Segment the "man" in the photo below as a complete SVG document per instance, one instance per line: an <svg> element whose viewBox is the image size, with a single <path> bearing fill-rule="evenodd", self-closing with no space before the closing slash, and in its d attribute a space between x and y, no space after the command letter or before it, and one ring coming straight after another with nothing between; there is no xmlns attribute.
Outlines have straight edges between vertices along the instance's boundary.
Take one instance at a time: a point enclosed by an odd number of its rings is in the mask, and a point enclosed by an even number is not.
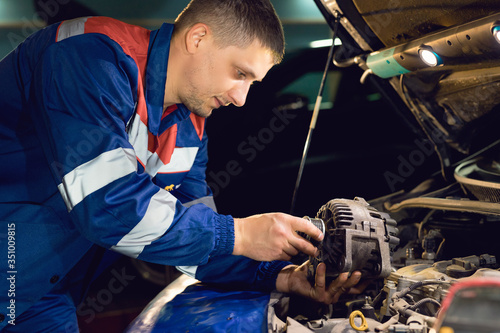
<svg viewBox="0 0 500 333"><path fill-rule="evenodd" d="M270 68L281 60L284 47L282 28L269 0L193 0L177 19L175 25L165 24L158 30L151 31L107 18L97 17L81 18L50 26L31 36L0 63L0 154L2 158L0 220L8 239L2 239L0 282L3 291L0 295L0 328L4 332L46 331L57 332L76 328L75 307L98 262L102 257L101 249L109 249L128 256L155 263L180 266L180 270L203 281L235 284L302 294L327 304L337 300L341 287L350 288L360 279L356 273L349 280L345 274L325 289L324 266L319 266L316 287L306 281L305 267L296 267L284 262L301 251L313 256L318 249L295 233L303 232L318 240L324 236L305 220L284 214L266 214L238 219L216 213L210 190L204 181L208 146L203 124L213 109L228 104L243 105L251 82L263 79Z"/></svg>

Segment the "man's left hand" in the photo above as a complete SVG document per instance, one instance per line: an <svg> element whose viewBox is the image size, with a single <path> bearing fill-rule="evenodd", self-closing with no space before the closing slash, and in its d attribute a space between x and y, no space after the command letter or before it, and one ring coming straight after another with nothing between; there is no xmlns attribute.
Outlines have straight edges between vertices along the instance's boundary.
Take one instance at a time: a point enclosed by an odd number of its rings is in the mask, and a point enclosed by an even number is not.
<svg viewBox="0 0 500 333"><path fill-rule="evenodd" d="M351 294L358 294L362 292L366 286L366 283L359 284L361 276L361 272L357 271L352 273L350 277L348 272L342 273L327 287L326 284L326 267L323 262L318 265L316 270L315 285L311 285L307 278L307 267L309 263L306 262L300 266L292 265L283 268L278 275L276 283L276 287L278 291L288 293L293 293L307 297L319 302L327 304L336 303L342 294L346 293Z"/></svg>

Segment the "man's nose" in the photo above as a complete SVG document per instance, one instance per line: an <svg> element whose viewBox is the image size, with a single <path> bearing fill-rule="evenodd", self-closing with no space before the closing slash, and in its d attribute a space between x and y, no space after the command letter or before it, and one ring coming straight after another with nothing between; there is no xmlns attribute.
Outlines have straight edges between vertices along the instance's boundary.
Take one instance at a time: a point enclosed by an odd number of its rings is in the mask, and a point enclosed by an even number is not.
<svg viewBox="0 0 500 333"><path fill-rule="evenodd" d="M236 106L239 107L243 106L245 104L247 95L250 87L250 83L246 82L241 82L236 86L231 89L228 93L229 99L230 97L230 102Z"/></svg>

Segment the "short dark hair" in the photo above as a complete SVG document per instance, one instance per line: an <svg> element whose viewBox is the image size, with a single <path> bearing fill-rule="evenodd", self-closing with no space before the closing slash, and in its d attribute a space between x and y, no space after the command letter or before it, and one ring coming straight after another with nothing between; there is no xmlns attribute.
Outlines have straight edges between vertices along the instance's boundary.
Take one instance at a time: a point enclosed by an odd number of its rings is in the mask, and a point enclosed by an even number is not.
<svg viewBox="0 0 500 333"><path fill-rule="evenodd" d="M233 45L244 48L252 43L255 39L259 40L263 47L267 48L271 51L275 64L280 63L283 57L285 48L283 28L279 19L272 5L269 0L191 0L187 6L179 15L175 21L175 28L174 33L188 29L198 23L205 23L213 32L215 42L222 48Z"/></svg>

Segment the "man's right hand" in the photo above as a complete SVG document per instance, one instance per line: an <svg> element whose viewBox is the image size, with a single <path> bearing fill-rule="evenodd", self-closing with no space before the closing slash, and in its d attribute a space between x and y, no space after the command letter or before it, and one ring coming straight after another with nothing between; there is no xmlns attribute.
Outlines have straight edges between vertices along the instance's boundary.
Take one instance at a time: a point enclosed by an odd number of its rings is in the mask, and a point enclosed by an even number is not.
<svg viewBox="0 0 500 333"><path fill-rule="evenodd" d="M314 239L321 241L324 236L320 230L307 220L282 213L270 213L266 214L256 215L245 218L234 219L235 241L233 255L242 255L258 261L289 260L300 252L302 252L312 256L316 256L318 250L309 242L297 234L297 232L302 232L310 236Z"/></svg>

